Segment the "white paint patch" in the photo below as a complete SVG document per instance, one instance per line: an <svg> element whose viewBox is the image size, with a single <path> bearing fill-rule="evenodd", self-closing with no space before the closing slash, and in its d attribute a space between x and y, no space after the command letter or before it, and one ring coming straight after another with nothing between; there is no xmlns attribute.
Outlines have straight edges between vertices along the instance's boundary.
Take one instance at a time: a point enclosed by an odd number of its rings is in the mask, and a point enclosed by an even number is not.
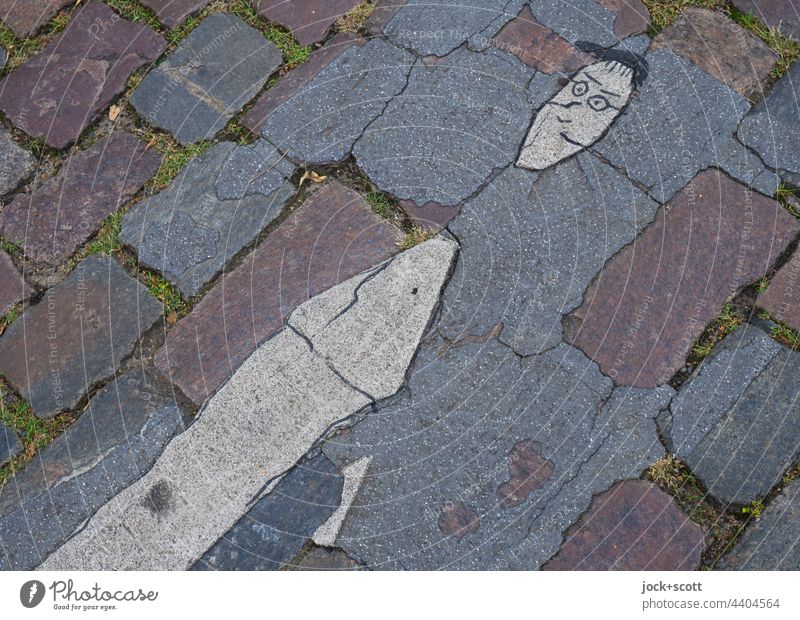
<svg viewBox="0 0 800 620"><path fill-rule="evenodd" d="M331 547L335 545L336 539L348 512L352 506L368 470L373 457L365 456L344 468L341 472L344 476L344 485L342 493L342 499L340 505L327 521L318 528L313 535L312 539L316 545Z"/></svg>

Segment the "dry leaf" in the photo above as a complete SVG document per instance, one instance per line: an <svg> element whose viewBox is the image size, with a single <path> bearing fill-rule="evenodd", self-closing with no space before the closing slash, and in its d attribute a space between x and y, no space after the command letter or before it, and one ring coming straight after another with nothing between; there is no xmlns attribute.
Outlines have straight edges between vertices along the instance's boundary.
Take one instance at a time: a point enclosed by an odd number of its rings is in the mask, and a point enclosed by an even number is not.
<svg viewBox="0 0 800 620"><path fill-rule="evenodd" d="M174 325L177 321L177 311L173 311L166 316L166 322L170 325Z"/></svg>
<svg viewBox="0 0 800 620"><path fill-rule="evenodd" d="M151 147L155 144L157 139L156 136L153 136L150 140L145 147L145 150L149 149Z"/></svg>
<svg viewBox="0 0 800 620"><path fill-rule="evenodd" d="M121 106L117 105L112 105L109 110L109 121L115 121L120 114L122 110Z"/></svg>
<svg viewBox="0 0 800 620"><path fill-rule="evenodd" d="M327 176L320 175L313 171L307 170L302 176L299 182L298 189L301 187L306 180L310 180L315 183L320 183L324 182L327 178Z"/></svg>

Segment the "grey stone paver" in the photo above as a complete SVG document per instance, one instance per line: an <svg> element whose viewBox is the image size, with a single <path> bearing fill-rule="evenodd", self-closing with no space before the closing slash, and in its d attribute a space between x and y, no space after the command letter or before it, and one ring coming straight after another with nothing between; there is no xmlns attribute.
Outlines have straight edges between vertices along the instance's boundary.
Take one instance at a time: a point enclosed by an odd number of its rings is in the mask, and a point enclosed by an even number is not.
<svg viewBox="0 0 800 620"><path fill-rule="evenodd" d="M739 138L758 153L767 165L779 171L782 177L793 184L800 184L800 99L800 63L795 62L787 74L775 85L762 102L755 107L743 120L738 131Z"/></svg>
<svg viewBox="0 0 800 620"><path fill-rule="evenodd" d="M517 154L521 137L528 127L533 109L523 87L533 75L532 70L508 54L493 49L483 53L460 50L432 67L418 62L412 70L405 90L392 100L384 111L366 130L352 149L357 163L378 186L401 199L408 199L420 206L432 201L444 205L456 205L480 188L494 170L507 166Z"/></svg>
<svg viewBox="0 0 800 620"><path fill-rule="evenodd" d="M541 1L530 2L531 8L534 16L541 24L554 31L571 43L579 41L590 41L603 46L610 46L615 44L618 40L614 33L614 28L616 16L600 3L594 0L550 0L545 2Z"/></svg>
<svg viewBox="0 0 800 620"><path fill-rule="evenodd" d="M13 305L28 298L34 291L29 285L27 285L8 254L4 251L0 249L0 315L4 315Z"/></svg>
<svg viewBox="0 0 800 620"><path fill-rule="evenodd" d="M788 484L764 511L760 519L750 525L731 552L717 564L717 568L723 570L748 570L753 571L800 570L800 480L794 480Z"/></svg>
<svg viewBox="0 0 800 620"><path fill-rule="evenodd" d="M0 424L0 466L4 465L9 461L22 453L22 445L18 436L14 430L1 423Z"/></svg>
<svg viewBox="0 0 800 620"><path fill-rule="evenodd" d="M156 323L162 312L162 305L152 297L145 287L131 278L112 257L98 255L88 257L78 264L65 281L48 290L42 299L13 323L0 338L0 370L11 384L31 405L34 414L46 419L76 406L84 395L97 383L113 375L121 363L133 350L141 335Z"/></svg>
<svg viewBox="0 0 800 620"><path fill-rule="evenodd" d="M33 155L15 142L5 128L0 127L0 195L4 195L16 188L20 182L31 174L36 164L36 160Z"/></svg>
<svg viewBox="0 0 800 620"><path fill-rule="evenodd" d="M387 398L401 383L423 330L427 326L455 253L455 243L437 238L411 249L380 268L351 279L308 302L313 305L296 310L303 320L264 343L242 366L199 414L197 421L168 445L151 470L100 510L83 531L51 555L42 567L163 568L184 569L191 565L243 515L252 500L270 480L292 468L327 430L376 399ZM341 339L334 356L316 346L325 342L327 329L333 329ZM350 312L359 314L359 332L339 328L342 321L350 325ZM364 367L363 359L389 359L384 368ZM370 334L361 334L360 327L371 326ZM397 322L382 323L388 317L397 317ZM174 531L186 532L186 536L174 537ZM365 389L381 389L369 396Z"/></svg>
<svg viewBox="0 0 800 620"><path fill-rule="evenodd" d="M321 454L314 458L300 463L285 476L266 497L260 500L216 543L193 566L193 570L276 570L291 563L314 532L337 508L343 488L343 477L331 462Z"/></svg>
<svg viewBox="0 0 800 620"><path fill-rule="evenodd" d="M796 380L800 365L800 354L785 348L755 327L748 327L729 335L700 369L698 374L683 386L661 421L672 450L686 462L711 495L724 504L749 504L767 494L781 478L785 470L800 457L800 418Z"/></svg>
<svg viewBox="0 0 800 620"><path fill-rule="evenodd" d="M53 442L42 450L0 490L0 568L7 570L31 570L64 541L101 506L148 470L170 438L182 429L184 411L175 403L172 388L151 372L139 368L125 373L96 395L75 423Z"/></svg>
<svg viewBox="0 0 800 620"><path fill-rule="evenodd" d="M228 120L256 95L272 73L280 66L282 59L279 49L259 32L234 15L214 14L204 19L157 68L150 72L131 95L130 102L147 121L170 132L183 145L211 138L224 127Z"/></svg>
<svg viewBox="0 0 800 620"><path fill-rule="evenodd" d="M119 239L137 251L140 263L160 272L177 286L186 297L194 296L243 248L254 240L260 231L279 215L296 188L288 180L295 168L266 141L261 140L247 146L238 146L231 142L219 143L187 164L166 190L135 205L125 217Z"/></svg>
<svg viewBox="0 0 800 620"><path fill-rule="evenodd" d="M143 5L152 10L163 24L170 28L174 28L182 22L190 15L200 10L208 4L211 0L140 0Z"/></svg>

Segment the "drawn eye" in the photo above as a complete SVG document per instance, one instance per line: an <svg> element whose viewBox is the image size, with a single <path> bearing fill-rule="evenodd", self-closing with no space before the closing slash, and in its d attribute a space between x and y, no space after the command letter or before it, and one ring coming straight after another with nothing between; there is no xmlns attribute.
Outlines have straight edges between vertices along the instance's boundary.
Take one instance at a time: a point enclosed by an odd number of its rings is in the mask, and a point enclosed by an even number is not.
<svg viewBox="0 0 800 620"><path fill-rule="evenodd" d="M588 83L584 81L575 81L572 87L572 91L573 95L579 97L585 95L588 90Z"/></svg>
<svg viewBox="0 0 800 620"><path fill-rule="evenodd" d="M602 111L610 107L608 100L603 96L599 95L595 95L588 99L588 104L591 109L597 111Z"/></svg>

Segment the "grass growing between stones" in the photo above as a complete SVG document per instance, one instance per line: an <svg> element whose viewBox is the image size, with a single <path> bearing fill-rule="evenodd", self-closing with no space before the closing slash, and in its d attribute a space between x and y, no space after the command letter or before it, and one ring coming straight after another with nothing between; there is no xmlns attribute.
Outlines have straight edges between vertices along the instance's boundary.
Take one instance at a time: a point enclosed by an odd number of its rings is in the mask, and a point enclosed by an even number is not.
<svg viewBox="0 0 800 620"><path fill-rule="evenodd" d="M791 213L795 218L800 219L800 200L797 195L797 190L789 187L782 183L781 182L776 192L776 198L781 206Z"/></svg>
<svg viewBox="0 0 800 620"><path fill-rule="evenodd" d="M71 18L71 14L66 10L58 13L33 36L23 39L16 38L12 30L0 22L0 46L6 49L7 59L5 67L0 71L0 75L6 74L23 63L38 52L53 38L65 29Z"/></svg>
<svg viewBox="0 0 800 620"><path fill-rule="evenodd" d="M706 534L706 547L703 554L702 569L711 570L714 565L732 546L738 538L749 520L754 514L744 512L733 514L720 511L708 501L708 496L687 466L675 456L667 455L652 465L646 472L644 477L657 485L675 499L691 520L698 524Z"/></svg>
<svg viewBox="0 0 800 620"><path fill-rule="evenodd" d="M796 351L800 351L800 336L790 328L780 323L771 329L771 336L777 341L787 347Z"/></svg>
<svg viewBox="0 0 800 620"><path fill-rule="evenodd" d="M781 34L777 28L769 28L756 17L739 11L732 7L728 7L727 13L735 22L759 38L765 43L777 54L778 58L776 63L770 74L770 79L778 79L786 73L795 60L800 59L800 44Z"/></svg>
<svg viewBox="0 0 800 620"><path fill-rule="evenodd" d="M720 314L706 329L694 346L688 360L688 365L695 365L699 363L710 354L716 344L746 322L747 318L742 310L738 310L731 304L726 304L723 308Z"/></svg>
<svg viewBox="0 0 800 620"><path fill-rule="evenodd" d="M382 192L373 191L368 193L364 196L365 200L375 213L385 219L389 219L392 213L393 207L388 197Z"/></svg>
<svg viewBox="0 0 800 620"><path fill-rule="evenodd" d="M436 230L429 228L424 228L418 225L414 224L407 229L403 238L396 244L403 250L407 250L420 244L436 236L437 232Z"/></svg>
<svg viewBox="0 0 800 620"><path fill-rule="evenodd" d="M334 27L337 32L346 32L357 33L363 28L367 20L372 14L377 6L373 0L366 0L357 5L336 21Z"/></svg>
<svg viewBox="0 0 800 620"><path fill-rule="evenodd" d="M183 146L166 133L158 131L150 131L141 136L150 148L156 148L163 156L162 162L154 176L146 183L145 190L149 194L163 190L176 177L184 165L192 158L202 154L213 145L212 141L208 140L193 144Z"/></svg>
<svg viewBox="0 0 800 620"><path fill-rule="evenodd" d="M9 308L3 316L0 316L0 336L4 333L7 328L20 316L22 307L21 304L16 304Z"/></svg>
<svg viewBox="0 0 800 620"><path fill-rule="evenodd" d="M727 0L641 0L649 11L651 16L650 25L648 32L649 36L654 36L663 30L669 25L688 7L695 7L713 10L726 8Z"/></svg>
<svg viewBox="0 0 800 620"><path fill-rule="evenodd" d="M124 215L123 211L119 211L110 215L103 223L100 230L94 239L87 245L86 256L94 254L111 254L120 250L122 245L118 238L121 228Z"/></svg>
<svg viewBox="0 0 800 620"><path fill-rule="evenodd" d="M276 45L282 53L284 61L290 69L305 61L312 52L312 47L299 45L292 34L284 28L269 23L260 16L249 0L233 0L227 9L247 23L263 33L265 37Z"/></svg>
<svg viewBox="0 0 800 620"><path fill-rule="evenodd" d="M104 0L106 4L114 9L124 18L130 21L144 23L156 31L161 31L163 28L153 12L135 0Z"/></svg>

